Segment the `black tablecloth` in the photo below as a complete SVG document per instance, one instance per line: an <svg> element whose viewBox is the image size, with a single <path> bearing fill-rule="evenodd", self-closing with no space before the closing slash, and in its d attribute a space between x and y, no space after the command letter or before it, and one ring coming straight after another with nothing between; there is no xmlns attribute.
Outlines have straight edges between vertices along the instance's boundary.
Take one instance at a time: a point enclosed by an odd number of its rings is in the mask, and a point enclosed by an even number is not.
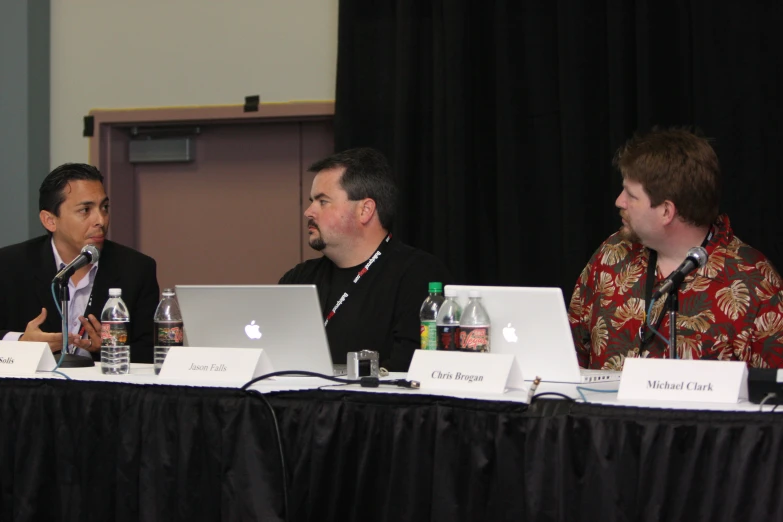
<svg viewBox="0 0 783 522"><path fill-rule="evenodd" d="M311 391L268 394L279 422L288 478L288 521L408 521L601 520L783 520L783 503L778 475L782 472L783 417L776 414L704 412L614 407L545 400L538 401L529 410L522 404L453 399L409 394L377 394L334 391ZM285 511L281 466L273 418L259 394L237 390L41 380L1 379L0 388L0 520L282 520Z"/></svg>
<svg viewBox="0 0 783 522"><path fill-rule="evenodd" d="M95 382L0 379L0 521L78 521L275 520L283 510L279 463L271 412L260 399L235 390L155 386L142 386Z"/></svg>

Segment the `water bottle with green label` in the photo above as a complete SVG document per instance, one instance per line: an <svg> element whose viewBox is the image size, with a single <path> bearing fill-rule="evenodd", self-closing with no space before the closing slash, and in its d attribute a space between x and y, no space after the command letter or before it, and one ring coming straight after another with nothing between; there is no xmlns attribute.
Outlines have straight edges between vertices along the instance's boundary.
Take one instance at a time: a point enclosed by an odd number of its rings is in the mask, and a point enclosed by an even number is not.
<svg viewBox="0 0 783 522"><path fill-rule="evenodd" d="M442 283L438 282L431 282L429 285L429 294L423 303L420 310L421 336L421 343L420 348L426 350L437 350L437 340L436 321L439 310L444 300Z"/></svg>

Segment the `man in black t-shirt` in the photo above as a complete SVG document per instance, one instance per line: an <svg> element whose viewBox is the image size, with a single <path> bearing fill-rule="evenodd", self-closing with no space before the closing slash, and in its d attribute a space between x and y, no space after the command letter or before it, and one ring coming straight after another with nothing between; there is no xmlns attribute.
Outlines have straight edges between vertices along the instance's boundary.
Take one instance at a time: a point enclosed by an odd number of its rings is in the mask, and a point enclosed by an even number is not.
<svg viewBox="0 0 783 522"><path fill-rule="evenodd" d="M428 294L428 282L450 282L450 277L445 266L434 256L401 243L390 234L395 212L397 190L391 178L391 169L385 157L374 149L360 148L345 151L331 156L312 165L308 171L316 173L311 190L310 205L304 214L308 221L309 244L313 249L323 252L323 257L299 264L281 278L280 284L313 284L317 286L333 361L336 365L346 363L346 353L365 349L379 352L381 366L391 371L407 371L415 349L420 346L419 309Z"/></svg>

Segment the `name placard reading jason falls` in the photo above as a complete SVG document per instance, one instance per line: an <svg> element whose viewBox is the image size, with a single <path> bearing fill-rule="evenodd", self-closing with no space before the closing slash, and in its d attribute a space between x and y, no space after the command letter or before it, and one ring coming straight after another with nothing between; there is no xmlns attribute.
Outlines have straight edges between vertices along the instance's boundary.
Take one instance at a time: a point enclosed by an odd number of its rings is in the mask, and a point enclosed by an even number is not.
<svg viewBox="0 0 783 522"><path fill-rule="evenodd" d="M167 355L160 372L161 380L200 382L218 382L243 384L255 377L274 371L267 355L263 349L226 348L204 347L171 347Z"/></svg>
<svg viewBox="0 0 783 522"><path fill-rule="evenodd" d="M0 375L33 375L38 371L50 371L55 368L56 363L48 344L44 342L0 341Z"/></svg>
<svg viewBox="0 0 783 522"><path fill-rule="evenodd" d="M521 371L512 354L499 354L439 351L415 350L408 374L408 379L419 381L422 390L454 390L487 393L504 393L507 388L524 388L524 382Z"/></svg>
<svg viewBox="0 0 783 522"><path fill-rule="evenodd" d="M747 399L747 368L745 362L731 361L685 360L660 359L626 358L624 364L618 394L618 401L642 400L650 401L718 402L723 403L736 403L741 399Z"/></svg>

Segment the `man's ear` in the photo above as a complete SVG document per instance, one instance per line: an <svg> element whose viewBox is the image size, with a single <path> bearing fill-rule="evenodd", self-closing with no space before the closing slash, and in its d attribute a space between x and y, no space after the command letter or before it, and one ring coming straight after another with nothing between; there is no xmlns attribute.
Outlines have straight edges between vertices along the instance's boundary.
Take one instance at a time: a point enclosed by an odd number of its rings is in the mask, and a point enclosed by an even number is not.
<svg viewBox="0 0 783 522"><path fill-rule="evenodd" d="M662 210L662 215L664 225L667 225L672 222L677 215L677 210L675 205L671 200L666 200L661 204Z"/></svg>
<svg viewBox="0 0 783 522"><path fill-rule="evenodd" d="M46 230L52 233L56 232L56 220L54 215L50 212L46 210L41 210L39 214L40 221Z"/></svg>
<svg viewBox="0 0 783 522"><path fill-rule="evenodd" d="M360 202L359 209L359 219L362 224L367 224L372 218L376 212L376 204L374 200L370 198L366 198Z"/></svg>

